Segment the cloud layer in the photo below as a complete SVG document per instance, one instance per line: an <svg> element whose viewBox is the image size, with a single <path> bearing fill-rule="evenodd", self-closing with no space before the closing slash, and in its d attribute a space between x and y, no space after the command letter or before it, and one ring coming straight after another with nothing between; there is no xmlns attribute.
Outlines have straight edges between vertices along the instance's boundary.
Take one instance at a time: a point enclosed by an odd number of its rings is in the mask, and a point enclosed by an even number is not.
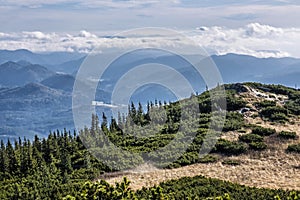
<svg viewBox="0 0 300 200"><path fill-rule="evenodd" d="M222 27L201 27L197 28L198 32L193 37L198 43L202 45L209 51L216 54L236 53L241 54L250 55L258 57L286 57L290 56L295 57L300 57L299 49L300 41L300 29L292 28L278 28L267 25L263 25L258 23L252 23L240 28L234 29L230 29Z"/></svg>
<svg viewBox="0 0 300 200"><path fill-rule="evenodd" d="M279 28L267 25L263 25L258 23L252 23L242 27L233 29L229 28L216 26L210 27L199 27L190 31L182 31L182 33L190 37L195 43L200 45L211 54L220 54L235 53L255 56L258 57L296 57L300 58L300 29L294 28ZM139 37L140 36L122 38L118 37L106 37L83 30L76 34L58 33L46 33L37 31L31 32L26 31L22 32L0 32L0 49L16 50L17 49L27 49L36 52L52 52L56 51L79 52L89 53L95 48L100 48L128 46L138 46L145 43L150 43L158 48L163 44L178 45L180 41L174 41L173 38L157 36Z"/></svg>

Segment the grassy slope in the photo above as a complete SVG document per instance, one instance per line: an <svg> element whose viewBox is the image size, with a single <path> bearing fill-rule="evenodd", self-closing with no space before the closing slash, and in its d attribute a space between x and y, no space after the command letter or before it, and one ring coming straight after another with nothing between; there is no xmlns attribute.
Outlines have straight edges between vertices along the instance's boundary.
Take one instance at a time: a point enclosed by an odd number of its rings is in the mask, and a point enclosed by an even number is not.
<svg viewBox="0 0 300 200"><path fill-rule="evenodd" d="M264 141L267 145L267 149L262 151L253 151L249 150L247 153L235 156L228 157L227 155L217 154L218 160L212 163L199 163L175 169L157 169L150 165L145 165L133 170L127 171L126 175L132 182L131 188L135 189L139 189L143 187L150 187L164 181L186 177L191 177L199 175L216 178L246 185L257 187L293 189L300 190L300 176L299 169L300 163L299 154L286 154L287 145L299 143L300 139L292 140L281 140L276 133L275 135L264 137ZM262 85L249 83L243 85L248 90L245 92L238 92L237 96L240 97L247 102L247 107L252 109L244 115L244 120L246 125L252 124L274 129L278 132L283 131L293 131L300 137L300 123L299 116L294 114L289 115L289 121L284 123L261 118L260 113L262 109L257 106L257 102L262 102L267 100L275 102L277 106L284 107L285 102L289 99L289 95L283 93L284 89L275 92L270 90L270 88L274 90L273 86L268 87ZM239 136L251 132L250 126L246 126L239 130L224 132L221 137L231 141L238 141ZM114 177L107 177L106 179L110 184L121 180L122 175ZM224 160L236 160L239 164L235 166L224 164Z"/></svg>

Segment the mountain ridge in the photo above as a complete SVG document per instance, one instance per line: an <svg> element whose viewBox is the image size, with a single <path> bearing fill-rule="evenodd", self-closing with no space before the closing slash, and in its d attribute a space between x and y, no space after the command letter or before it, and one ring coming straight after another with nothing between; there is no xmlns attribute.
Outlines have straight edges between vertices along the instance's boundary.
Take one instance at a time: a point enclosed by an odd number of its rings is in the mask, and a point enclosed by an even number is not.
<svg viewBox="0 0 300 200"><path fill-rule="evenodd" d="M0 85L3 87L10 87L21 86L30 83L36 83L41 81L44 79L49 77L53 75L54 73L45 67L41 65L22 62L23 63L18 63L10 61L9 61L0 65ZM26 65L21 65L24 64Z"/></svg>

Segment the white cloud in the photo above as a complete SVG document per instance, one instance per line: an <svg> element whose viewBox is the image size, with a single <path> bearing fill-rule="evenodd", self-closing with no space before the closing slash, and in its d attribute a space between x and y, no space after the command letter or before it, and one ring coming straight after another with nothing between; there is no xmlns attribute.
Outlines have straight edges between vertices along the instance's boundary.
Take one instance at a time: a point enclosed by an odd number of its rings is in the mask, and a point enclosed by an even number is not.
<svg viewBox="0 0 300 200"><path fill-rule="evenodd" d="M284 31L282 28L277 28L267 25L262 25L258 23L252 23L246 26L245 35L251 37L256 37L260 38L269 37L276 37L282 35Z"/></svg>
<svg viewBox="0 0 300 200"><path fill-rule="evenodd" d="M91 33L84 30L82 30L81 32L80 30L79 37L88 38L97 38L97 36L93 34L91 34Z"/></svg>
<svg viewBox="0 0 300 200"><path fill-rule="evenodd" d="M212 53L217 54L236 53L241 54L252 55L258 57L285 57L287 56L300 57L299 49L300 41L300 29L292 28L278 28L267 25L262 25L258 23L251 23L242 28L232 29L227 28L223 27L201 27L196 30L196 35L193 31L194 36L192 36L194 40L198 41L203 47L207 49Z"/></svg>
<svg viewBox="0 0 300 200"><path fill-rule="evenodd" d="M294 28L279 28L267 25L263 25L258 23L252 23L243 27L237 28L229 28L216 26L208 27L203 27L197 28L191 31L184 31L183 33L189 36L197 44L199 44L211 54L219 54L234 53L250 55L258 57L283 57L290 56L300 58L300 29ZM112 37L102 37L96 34L83 30L76 34L56 33L45 33L37 31L31 32L18 32L8 33L0 32L0 49L7 49L11 50L20 49L28 49L37 52L66 51L71 52L75 51L89 53L92 49L97 48L139 46L142 44L148 43L157 48L161 47L161 44L174 46L180 44L180 41L174 41L173 38L167 38L159 36L154 36L142 37L137 36L124 38Z"/></svg>
<svg viewBox="0 0 300 200"><path fill-rule="evenodd" d="M32 39L43 40L49 40L56 37L56 34L55 33L49 34L45 34L39 31L29 32L24 31L22 35L23 35L24 38Z"/></svg>

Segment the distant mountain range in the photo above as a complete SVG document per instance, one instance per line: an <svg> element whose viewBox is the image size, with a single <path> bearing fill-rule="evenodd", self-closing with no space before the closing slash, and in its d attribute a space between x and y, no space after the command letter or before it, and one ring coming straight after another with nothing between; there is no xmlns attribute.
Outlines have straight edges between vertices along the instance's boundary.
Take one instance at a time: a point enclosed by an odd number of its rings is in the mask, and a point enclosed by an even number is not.
<svg viewBox="0 0 300 200"><path fill-rule="evenodd" d="M233 54L228 54L223 56L212 56L212 58L221 72L223 80L227 83L240 82L248 82L246 81L257 82L275 84L282 84L287 86L294 87L295 84L300 85L300 77L295 74L300 75L300 59L292 58L258 58L250 56L241 55Z"/></svg>
<svg viewBox="0 0 300 200"><path fill-rule="evenodd" d="M74 76L68 74L64 74L58 73L54 75L41 81L41 84L50 88L52 88L58 90L62 90L68 92L72 92L73 88L73 87L75 80Z"/></svg>
<svg viewBox="0 0 300 200"><path fill-rule="evenodd" d="M55 74L55 73L51 71L45 67L38 64L33 64L26 62L22 61L15 63L17 62L8 61L0 66L0 86L5 87L23 86L24 85L30 83L36 83L41 81Z"/></svg>
<svg viewBox="0 0 300 200"><path fill-rule="evenodd" d="M266 83L285 84L283 85L291 86L300 85L300 79L296 77L300 74L300 59L292 58L258 58L246 55L230 54L219 56L214 55L211 57L219 69L225 83L255 81ZM23 75L24 80L19 80L18 87L22 82L26 83L30 82L30 77L37 76L36 80L31 82L38 82L49 77L51 72L48 72L44 69L46 68L53 73L60 72L75 76L77 71L84 60L86 56L85 54L64 52L60 52L39 54L31 52L27 50L18 50L12 51L4 50L0 50L0 83L3 87L7 85L12 86L9 82L14 82L11 78L10 74L15 78L17 71L19 74L20 66L31 68L35 67L37 69L20 69L28 72L21 72L24 73L28 73ZM128 54L127 59L123 60L124 65L129 65L145 63L150 60L140 55L132 55ZM153 54L154 59L169 60L173 58L165 55L158 55ZM33 73L26 78L29 73ZM23 78L21 74L19 78ZM4 81L5 76L7 80Z"/></svg>
<svg viewBox="0 0 300 200"><path fill-rule="evenodd" d="M29 62L34 64L49 65L59 65L66 62L73 60L76 60L86 55L84 54L79 53L73 52L75 53L69 52L63 52L43 53L34 53L28 50L24 49L19 49L21 50L16 50L12 51L8 50L0 50L0 64L2 64L9 61L17 62L21 60Z"/></svg>
<svg viewBox="0 0 300 200"><path fill-rule="evenodd" d="M30 138L35 134L42 135L46 134L51 130L61 129L65 128L70 129L74 127L72 115L72 92L76 74L86 55L77 53L67 53L63 52L44 54L39 54L31 52L27 50L18 50L14 51L0 50L0 139L6 139L12 137L25 136ZM219 69L225 83L246 82L255 82L281 84L293 87L296 85L300 86L300 59L292 58L265 58L265 59L242 55L231 54L220 56L215 55L211 57ZM169 65L177 66L180 72L191 78L192 81L196 81L192 71L187 71L185 67L180 67L181 63L176 61L172 56L155 54L154 52L149 59L142 55L129 54L122 62L115 66L117 70L108 71L106 79L102 81L108 86L103 88L99 87L96 93L96 99L108 103L110 98L112 86L125 69L129 69L133 64L134 66L148 63L152 60L160 61L163 63L172 63ZM130 100L143 102L144 103L148 100L174 100L175 96L166 88L148 85L138 89ZM87 76L87 80L81 80L87 89L91 83ZM203 81L199 84L200 92L205 90L205 83ZM149 74L149 76L155 76L155 74ZM119 72L120 67L124 67Z"/></svg>
<svg viewBox="0 0 300 200"><path fill-rule="evenodd" d="M72 115L70 107L71 103L71 94L63 91L53 89L37 83L30 83L22 87L8 88L0 90L0 138L6 138L9 136L18 136L32 138L35 134L39 135L43 135L47 133L51 130L61 129L65 127L69 129L73 127Z"/></svg>

